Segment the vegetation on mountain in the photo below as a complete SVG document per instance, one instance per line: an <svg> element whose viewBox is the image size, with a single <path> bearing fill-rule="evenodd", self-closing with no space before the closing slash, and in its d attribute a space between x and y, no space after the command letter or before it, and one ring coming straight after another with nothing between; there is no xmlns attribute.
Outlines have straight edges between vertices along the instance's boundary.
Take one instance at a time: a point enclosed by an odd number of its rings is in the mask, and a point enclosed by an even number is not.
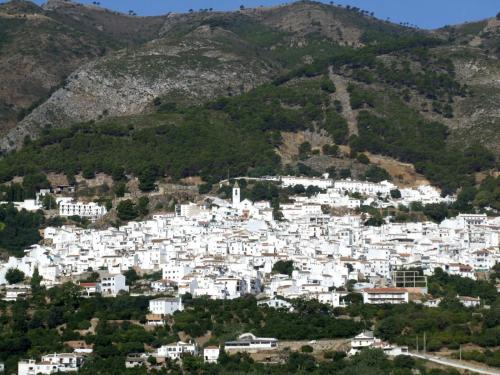
<svg viewBox="0 0 500 375"><path fill-rule="evenodd" d="M0 360L6 363L7 369L15 367L18 359L64 350L64 341L81 340L94 345L94 354L88 358L82 373L105 373L105 369L124 372L124 357L131 352L143 352L146 346L154 347L177 341L181 332L193 338L204 336L210 331L211 337L207 345L222 344L241 333L249 331L261 336L275 337L281 340L311 340L325 338L347 338L375 325L377 336L395 343L415 348L417 334L422 341L425 331L427 338L427 350L434 351L441 348L458 349L460 344L473 343L484 349L484 358L490 358L488 363L493 366L496 354L490 354L499 343L500 315L498 310L500 301L494 285L494 281L476 281L446 274L439 270L429 280L429 288L434 295L444 297L439 307L431 308L412 303L401 305L363 305L360 299L351 294L347 298L352 302L348 307L334 309L315 300L293 300L294 311L257 306L254 296L221 302L202 298L192 299L189 294L184 296L185 311L176 311L169 326L146 330L143 325L150 297L121 295L115 298L82 298L78 286L69 283L46 290L40 283L36 275L32 278L33 294L28 300L8 303L0 301ZM228 357L224 352L218 366L204 366L195 357L186 361L183 366L196 365L200 374L211 369L220 373L229 372L238 364L247 363L238 369L242 371L260 370L280 374L291 369L298 360L313 361L312 368L324 368L329 373L346 374L345 369L357 363L358 359L342 360L343 356L332 353L324 355L325 361L318 361L299 353L289 353L286 365L263 366L238 355ZM491 309L463 308L455 298L458 293L468 296L480 296ZM386 363L385 369L410 367L414 365L400 359ZM81 334L91 326L91 319L97 327L94 333ZM127 274L129 281L137 281L138 275L130 270ZM382 360L377 354L361 354L361 357L373 356Z"/></svg>
<svg viewBox="0 0 500 375"><path fill-rule="evenodd" d="M0 205L0 250L4 250L13 255L22 256L24 249L40 241L41 237L38 231L41 225L46 221L42 212L31 213L25 210L18 211L12 203L7 205Z"/></svg>
<svg viewBox="0 0 500 375"><path fill-rule="evenodd" d="M302 131L325 132L332 138L332 147L325 152L336 157L334 146L347 143L355 152L364 151L390 156L415 165L417 170L447 193L474 184L474 173L496 168L494 154L471 139L459 144L450 141L449 119L455 116L456 103L473 97L474 93L459 78L454 57L444 51L452 41L435 34L431 34L377 20L365 12L312 2L299 2L292 5L269 10L229 13L199 12L169 17L167 22L160 17L146 20L134 43L141 43L152 37L162 23L161 40L167 44L182 40L196 41L203 35L219 44L221 51L256 57L277 74L272 81L240 95L234 95L247 90L228 89L228 96L197 106L190 106L185 93L167 94L152 100L153 113L80 124L63 123L64 129L51 128L50 123L37 140L26 139L24 149L0 160L0 181L9 181L15 176L51 171L66 173L70 178L80 171L84 177L92 177L97 171L112 174L121 168L121 173L139 177L141 191L153 191L157 180L165 176L175 179L199 175L209 184L229 175L260 175L284 171L275 149L282 144L281 133ZM142 45L132 56L127 51L99 62L99 67L112 75L132 70L149 77L159 77L159 67L155 65L156 72L150 72L145 57L162 43ZM91 19L103 20L106 14L68 4L49 13L73 32L83 32L90 24L86 21L63 21L62 13L83 12ZM111 16L114 23L109 39L119 44L128 32L127 22L136 25L139 21ZM347 82L347 98L356 119L346 119L347 110L338 99L342 94L330 78L332 72ZM283 16L295 13L310 20L302 30L293 23L287 28L280 23ZM347 42L342 26L330 25L332 18L357 30L358 39ZM8 39L21 25L7 25L1 36ZM476 203L493 202L491 194L482 193ZM213 63L199 56L193 56L201 65ZM312 151L300 154L299 160L311 156ZM91 37L102 38L102 33L94 30ZM295 43L296 35L301 35L303 42ZM35 6L30 12L45 12ZM316 12L317 21L309 14ZM105 111L97 117L107 117Z"/></svg>

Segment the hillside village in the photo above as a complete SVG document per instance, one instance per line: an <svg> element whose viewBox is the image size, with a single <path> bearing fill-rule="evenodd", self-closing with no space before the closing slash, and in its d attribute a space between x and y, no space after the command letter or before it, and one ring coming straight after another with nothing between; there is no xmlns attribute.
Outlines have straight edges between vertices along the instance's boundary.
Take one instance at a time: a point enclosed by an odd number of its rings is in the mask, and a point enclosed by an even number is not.
<svg viewBox="0 0 500 375"><path fill-rule="evenodd" d="M7 273L15 268L29 277L41 276L42 284L49 288L71 281L78 285L84 298L99 295L111 297L128 293L150 296L146 325L157 328L166 325L171 315L184 309L182 297L188 295L198 299L204 297L216 300L231 300L255 294L258 305L294 311L290 302L297 299L316 300L333 308L348 306L350 302L349 293L358 293L364 304L405 304L411 301L430 307L437 307L442 299L428 294L427 278L438 268L446 273L476 280L477 274L489 271L500 259L500 219L480 214L462 214L439 223L427 222L392 223L388 220L380 226L366 226L360 214L335 216L324 210L325 206L355 209L367 204L381 208L397 204L454 202L454 197L441 197L437 190L429 186L402 189L395 199L391 194L397 187L389 182L374 183L363 181L284 176L261 178L286 186L314 186L322 191L313 195L292 197L293 203L281 204L282 219L275 221L270 202L242 199L238 180L233 184L231 201L209 196L199 203L189 202L178 206L175 213L153 215L152 219L101 230L80 228L73 226L49 227L44 230L43 241L28 248L22 258L12 257L0 265L0 284L6 284ZM83 365L85 357L93 351L84 345L73 352L42 357L42 363L31 360L19 362L19 374L29 374L31 367L44 374L44 366L61 371L76 371ZM186 355L202 355L206 363L216 363L220 352L219 346L208 346L202 351L195 342L180 342L159 347L153 354L157 361L176 360ZM250 334L236 341L225 342L225 350L258 352L276 349L278 341L274 338L260 338ZM355 354L364 347L381 347L386 354L395 356L407 353L408 348L395 346L375 338L371 332L353 338L350 354ZM5 286L4 301L23 300L31 294L30 285L21 283ZM127 285L125 275L131 270L139 275L158 274L158 278L134 287ZM131 368L145 365L150 354L129 353L124 366ZM474 295L458 295L458 299L464 307L488 307L486 302ZM67 210L68 199L59 199L60 210ZM89 275L97 271L95 279L87 282ZM98 214L89 214L88 218L97 218Z"/></svg>
<svg viewBox="0 0 500 375"><path fill-rule="evenodd" d="M490 270L499 260L500 220L481 214L462 214L439 223L427 222L392 223L387 219L382 226L366 226L360 215L333 216L324 207L360 208L361 203L381 208L418 201L430 203L451 202L453 197L441 198L436 189L426 186L415 189L402 189L397 199L390 196L395 187L389 182L374 183L348 180L333 181L323 178L279 177L282 184L324 187L324 191L311 196L296 196L291 203L281 204L282 220L275 220L269 202L242 199L238 181L233 185L231 202L208 195L203 202L180 204L175 213L153 215L152 219L103 230L85 229L72 226L49 227L44 230L43 241L28 248L22 258L11 257L6 263L0 265L0 283L5 283L5 276L9 269L19 269L30 277L37 268L46 285L51 286L70 280L76 281L93 271L102 270L115 275L134 269L141 274L162 271L163 282L175 287L178 295L189 293L194 296L206 295L216 299L237 298L249 293L271 298L277 295L289 298L312 296L335 306L340 301L331 290L345 287L350 279L372 288L394 286L393 272L402 269L421 269L429 276L438 267L452 274L475 278L475 273ZM287 276L273 273L276 262L293 262L293 272ZM66 210L67 203L62 199L59 210ZM267 181L279 178L265 177ZM357 192L359 198L350 197ZM119 289L110 294L118 295Z"/></svg>
<svg viewBox="0 0 500 375"><path fill-rule="evenodd" d="M48 0L42 5L26 0L14 0L0 3L0 197L0 374L33 375L78 372L82 375L249 374L427 375L500 374L500 193L498 112L500 13L488 19L426 31L408 22L394 23L358 6L306 0L252 9L243 5L228 13L210 8L145 17L103 9L98 1L85 5L68 0Z"/></svg>

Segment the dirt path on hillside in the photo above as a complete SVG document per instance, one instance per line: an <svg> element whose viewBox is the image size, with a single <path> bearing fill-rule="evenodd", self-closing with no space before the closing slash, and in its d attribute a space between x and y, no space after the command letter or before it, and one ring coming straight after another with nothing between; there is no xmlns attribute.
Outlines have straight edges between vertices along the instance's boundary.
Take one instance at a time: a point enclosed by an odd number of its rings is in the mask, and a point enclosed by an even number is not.
<svg viewBox="0 0 500 375"><path fill-rule="evenodd" d="M350 96L347 90L347 80L341 76L333 73L333 72L330 66L329 71L329 76L336 88L336 92L332 94L332 100L339 100L342 105L342 114L346 120L348 124L349 131L349 135L358 135L358 131L356 115L352 110L350 104Z"/></svg>

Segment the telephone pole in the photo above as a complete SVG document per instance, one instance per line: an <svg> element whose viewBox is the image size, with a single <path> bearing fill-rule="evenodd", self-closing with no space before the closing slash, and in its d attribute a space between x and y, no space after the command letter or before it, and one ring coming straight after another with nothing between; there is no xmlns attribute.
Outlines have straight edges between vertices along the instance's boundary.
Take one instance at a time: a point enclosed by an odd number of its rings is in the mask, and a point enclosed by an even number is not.
<svg viewBox="0 0 500 375"><path fill-rule="evenodd" d="M426 350L426 334L424 331L423 338L423 352L425 356Z"/></svg>

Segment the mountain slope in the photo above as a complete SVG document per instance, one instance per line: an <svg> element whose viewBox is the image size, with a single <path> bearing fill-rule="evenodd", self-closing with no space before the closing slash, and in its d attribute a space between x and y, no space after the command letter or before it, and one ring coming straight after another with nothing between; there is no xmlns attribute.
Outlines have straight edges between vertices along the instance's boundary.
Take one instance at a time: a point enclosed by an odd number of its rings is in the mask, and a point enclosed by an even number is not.
<svg viewBox="0 0 500 375"><path fill-rule="evenodd" d="M478 140L500 156L500 109L498 105L500 98L500 19L492 18L483 21L448 27L436 31L441 35L449 40L449 45L440 48L439 53L450 58L453 62L457 73L457 80L470 88L472 94L454 104L456 116L454 120L446 123L451 128L451 141L458 144Z"/></svg>
<svg viewBox="0 0 500 375"><path fill-rule="evenodd" d="M53 0L44 9L33 7L36 17L53 17L47 22L61 23L72 31L89 29L109 46L104 56L86 57L51 96L20 121L0 142L1 150L23 150L0 160L0 180L7 181L15 176L40 171L62 172L73 175L82 171L110 173L122 165L128 173L138 176L144 170L154 170L155 177L179 178L200 175L208 182L228 175L287 172L296 167L302 173L311 173L303 159L312 155L286 155L287 167L279 160L280 149L299 150L299 145L283 145L298 132L317 135L321 146L335 143L355 157L357 152L368 152L412 164L432 182L450 191L474 182L477 172L494 172L499 154L498 123L498 50L494 49L498 36L498 22L492 20L471 26L425 32L378 20L363 11L304 1L280 7L251 9L226 13L205 11L141 19ZM6 28L10 36L33 28L23 24ZM102 32L103 19L116 22L115 28ZM133 39L124 25L141 30ZM228 143L224 136L242 145L239 149ZM324 154L323 161L338 157ZM489 147L493 154L481 145L481 141Z"/></svg>
<svg viewBox="0 0 500 375"><path fill-rule="evenodd" d="M328 54L328 50L342 44L362 45L360 38L366 30L389 32L403 32L402 28L342 9L316 3L300 2L289 6L230 13L205 12L138 19L58 0L52 0L42 9L36 9L36 15L47 18L49 23L64 26L63 34L79 33L88 30L99 42L116 49L125 40L134 43L154 37L157 28L159 39L117 51L96 60L90 56L79 60L79 68L67 78L62 88L55 90L71 69L75 69L77 64L72 64L53 79L53 84L26 104L32 103L52 91L52 96L17 125L0 143L0 148L5 151L20 147L26 136L36 137L39 131L46 126L62 126L75 122L94 120L104 117L140 113L157 96L179 96L197 100L227 94L234 95L248 90L276 75L283 68L297 66ZM130 30L140 37L131 38ZM70 45L63 50L75 51ZM341 36L341 29L346 31L346 36ZM27 25L20 29L33 30ZM14 82L6 88L11 91Z"/></svg>
<svg viewBox="0 0 500 375"><path fill-rule="evenodd" d="M50 1L45 9L27 1L15 0L0 5L0 83L0 134L4 134L28 113L47 98L62 84L69 74L85 63L114 50L149 39L156 35L161 25L158 18L140 20L135 18L64 2Z"/></svg>
<svg viewBox="0 0 500 375"><path fill-rule="evenodd" d="M212 29L207 26L203 26L180 38L169 39L165 38L149 42L141 46L120 51L85 65L68 77L66 85L55 92L52 96L18 124L1 142L2 148L19 147L26 135L36 135L39 130L47 126L61 126L77 122L96 120L105 117L131 115L142 112L156 97L168 95L178 98L195 99L199 101L223 95L240 93L270 78L274 70L272 64L251 54L252 49L234 35L218 28Z"/></svg>

